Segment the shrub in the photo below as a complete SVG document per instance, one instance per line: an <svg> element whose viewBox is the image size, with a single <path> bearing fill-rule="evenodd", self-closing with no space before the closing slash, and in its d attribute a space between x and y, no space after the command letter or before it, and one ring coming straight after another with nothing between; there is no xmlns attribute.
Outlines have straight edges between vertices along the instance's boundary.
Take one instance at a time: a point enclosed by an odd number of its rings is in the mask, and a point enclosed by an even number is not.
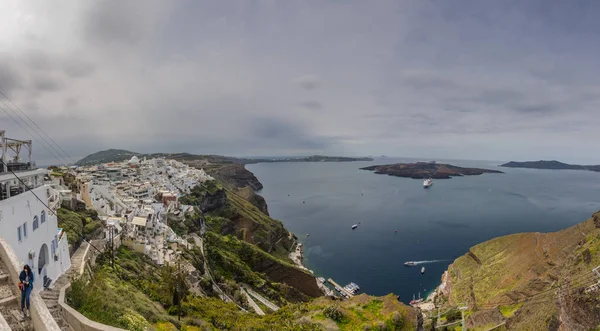
<svg viewBox="0 0 600 331"><path fill-rule="evenodd" d="M325 308L323 312L324 316L331 319L332 320L337 322L341 322L343 320L344 316L344 315L340 309L336 306L330 306L326 308Z"/></svg>

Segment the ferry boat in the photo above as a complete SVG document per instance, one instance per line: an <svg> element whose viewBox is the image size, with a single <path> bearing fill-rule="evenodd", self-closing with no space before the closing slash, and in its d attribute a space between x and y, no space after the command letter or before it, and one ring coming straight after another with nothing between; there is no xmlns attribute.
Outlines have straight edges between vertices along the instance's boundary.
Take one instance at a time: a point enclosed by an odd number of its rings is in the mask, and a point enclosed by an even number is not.
<svg viewBox="0 0 600 331"><path fill-rule="evenodd" d="M428 188L433 185L433 181L431 177L427 179L423 182L423 184L424 188Z"/></svg>
<svg viewBox="0 0 600 331"><path fill-rule="evenodd" d="M417 264L417 262L413 261L408 261L404 263L404 266L410 267L412 266L416 266Z"/></svg>
<svg viewBox="0 0 600 331"><path fill-rule="evenodd" d="M355 225L352 225L351 229L352 227L352 231L353 230L357 228L358 226L358 224L353 224Z"/></svg>
<svg viewBox="0 0 600 331"><path fill-rule="evenodd" d="M354 295L356 293L360 290L360 288L356 283L352 282L345 286L344 285L344 290L345 290L350 293Z"/></svg>

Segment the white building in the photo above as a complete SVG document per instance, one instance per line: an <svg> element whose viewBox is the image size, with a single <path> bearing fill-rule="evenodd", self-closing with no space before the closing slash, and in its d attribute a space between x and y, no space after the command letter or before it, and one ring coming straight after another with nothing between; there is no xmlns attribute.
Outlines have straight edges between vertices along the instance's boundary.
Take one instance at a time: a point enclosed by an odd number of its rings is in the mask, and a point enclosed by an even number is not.
<svg viewBox="0 0 600 331"><path fill-rule="evenodd" d="M26 185L22 184L9 170L7 166L7 141L1 138L2 148L2 159L5 163L0 166L0 235L12 248L23 265L28 264L36 275L35 290L43 289L44 284L49 285L67 270L71 266L67 237L67 233L58 228L56 212L46 207L58 208L59 194L49 186L44 185L44 178L48 171L44 169L34 169L30 166L26 169L21 169L14 172ZM26 190L28 186L32 191Z"/></svg>

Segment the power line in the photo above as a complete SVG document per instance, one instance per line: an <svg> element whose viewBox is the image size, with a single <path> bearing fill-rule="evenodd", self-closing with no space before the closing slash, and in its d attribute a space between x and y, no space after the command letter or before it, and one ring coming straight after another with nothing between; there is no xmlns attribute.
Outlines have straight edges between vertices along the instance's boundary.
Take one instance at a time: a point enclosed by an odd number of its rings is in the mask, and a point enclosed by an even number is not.
<svg viewBox="0 0 600 331"><path fill-rule="evenodd" d="M58 218L58 214L43 201L39 198L31 188L19 177L11 168L8 169L17 180L23 185L24 185L27 190L28 191L34 195L37 200L41 203L53 214ZM77 233L81 236L82 240L86 242L100 253L104 253L87 240L83 234L84 233ZM2 165L6 165L2 159L0 157L0 162Z"/></svg>
<svg viewBox="0 0 600 331"><path fill-rule="evenodd" d="M4 96L5 99L15 108L27 118L30 122L34 124L37 129L41 132L55 145L59 148L63 155L67 157L72 163L76 163L75 162L58 143L55 142L40 126L32 119L17 105L0 89L0 95ZM41 138L46 141L51 148L58 154L62 154L56 150L51 144L40 135L40 139ZM27 123L30 128L35 131L30 125L19 116L25 123ZM2 101L4 105L9 106L3 101ZM16 112L12 111L16 114Z"/></svg>
<svg viewBox="0 0 600 331"><path fill-rule="evenodd" d="M0 105L0 109L5 113L17 124L28 134L33 138L36 139L34 135L16 119L7 110L1 106ZM40 140L39 142L41 146L45 148L59 163L65 163L60 159L45 145L43 140Z"/></svg>

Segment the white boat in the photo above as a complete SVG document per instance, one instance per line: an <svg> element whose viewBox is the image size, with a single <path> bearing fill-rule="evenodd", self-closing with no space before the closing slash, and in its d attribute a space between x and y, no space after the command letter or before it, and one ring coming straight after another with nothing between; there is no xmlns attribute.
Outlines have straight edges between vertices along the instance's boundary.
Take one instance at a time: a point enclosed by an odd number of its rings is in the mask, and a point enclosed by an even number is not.
<svg viewBox="0 0 600 331"><path fill-rule="evenodd" d="M431 185L432 187L433 181L431 177L427 179L423 182L423 183L424 188L429 188Z"/></svg>
<svg viewBox="0 0 600 331"><path fill-rule="evenodd" d="M425 267L422 267L421 269L421 273L424 274L425 270Z"/></svg>
<svg viewBox="0 0 600 331"><path fill-rule="evenodd" d="M358 226L358 224L354 224L353 226L352 224L352 228L353 230L357 228Z"/></svg>

